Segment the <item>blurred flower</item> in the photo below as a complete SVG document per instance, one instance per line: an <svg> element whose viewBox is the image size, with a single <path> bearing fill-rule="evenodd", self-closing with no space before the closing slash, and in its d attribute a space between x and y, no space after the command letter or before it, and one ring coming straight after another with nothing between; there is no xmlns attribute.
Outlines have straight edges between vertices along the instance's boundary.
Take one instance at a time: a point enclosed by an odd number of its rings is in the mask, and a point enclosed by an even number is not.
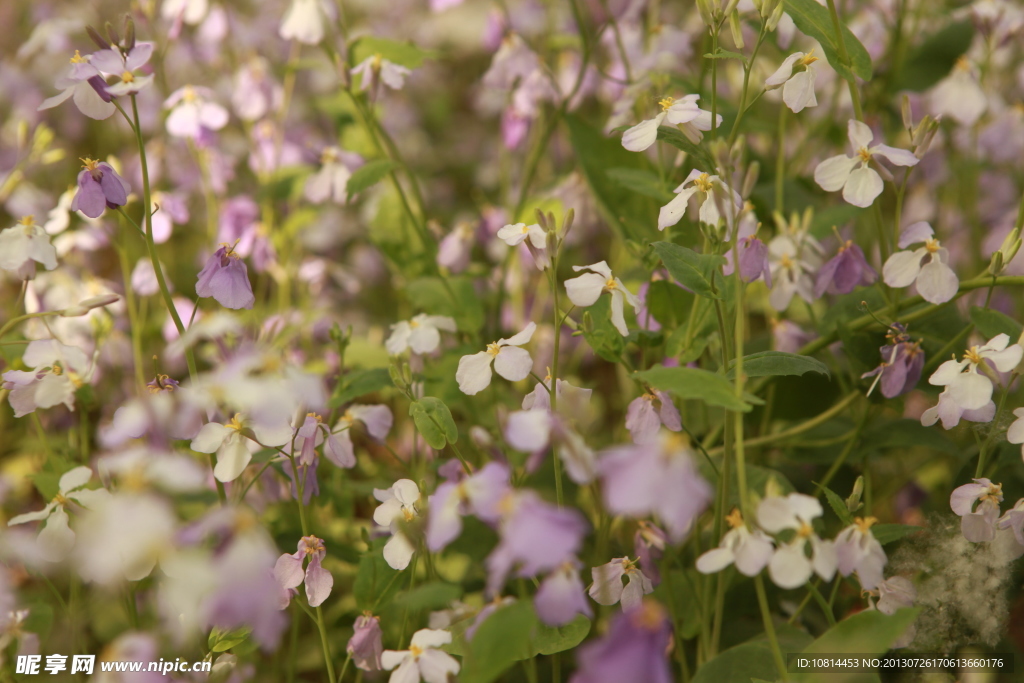
<svg viewBox="0 0 1024 683"><path fill-rule="evenodd" d="M187 204L184 198L176 193L168 193L156 191L151 194L152 205L152 223L153 239L155 243L161 244L167 241L171 236L174 224L183 225L187 224L190 216Z"/></svg>
<svg viewBox="0 0 1024 683"><path fill-rule="evenodd" d="M973 126L985 111L988 105L986 96L979 84L977 71L963 55L957 61L953 69L930 91L929 98L932 112L938 117L950 117L962 126Z"/></svg>
<svg viewBox="0 0 1024 683"><path fill-rule="evenodd" d="M536 323L530 322L523 330L510 338L503 338L488 345L486 350L476 354L463 356L458 364L456 379L462 392L473 396L489 386L492 376L491 365L493 361L495 373L510 381L517 381L527 378L533 366L533 360L527 351L519 347L529 342L536 328Z"/></svg>
<svg viewBox="0 0 1024 683"><path fill-rule="evenodd" d="M88 68L90 56L82 57L77 49L71 60L71 65L65 75L56 81L55 87L63 91L58 95L48 98L38 107L39 112L55 107L72 97L79 110L88 117L102 121L116 112L116 107L111 103L112 97L106 90L106 84L101 75L94 69Z"/></svg>
<svg viewBox="0 0 1024 683"><path fill-rule="evenodd" d="M116 585L124 581L137 581L149 576L158 561L170 556L177 519L169 503L164 498L123 485L115 494L103 495L98 503L91 505L87 514L83 514L78 527L79 539L73 560L75 568L85 580L108 586Z"/></svg>
<svg viewBox="0 0 1024 683"><path fill-rule="evenodd" d="M1011 424L1006 433L1007 441L1012 444L1024 444L1024 407L1013 410L1013 414L1018 418ZM1022 446L1022 457L1024 457L1024 446Z"/></svg>
<svg viewBox="0 0 1024 683"><path fill-rule="evenodd" d="M482 78L483 85L490 88L505 90L511 90L517 82L525 78L538 69L540 65L539 58L525 43L519 35L513 32L506 33L493 57L489 68Z"/></svg>
<svg viewBox="0 0 1024 683"><path fill-rule="evenodd" d="M258 121L268 114L280 107L283 101L283 89L271 76L269 63L263 57L253 56L236 71L231 98L232 106L237 116L244 121Z"/></svg>
<svg viewBox="0 0 1024 683"><path fill-rule="evenodd" d="M492 525L499 521L498 504L510 490L508 466L497 462L489 462L477 472L459 481L450 481L440 484L429 498L429 514L426 530L426 541L428 549L433 552L439 552L458 537L462 530L462 517L471 514Z"/></svg>
<svg viewBox="0 0 1024 683"><path fill-rule="evenodd" d="M384 547L383 555L389 566L397 570L405 570L414 554L415 548L400 528L401 521L410 522L418 516L416 504L420 496L419 487L410 479L399 479L389 490L374 489L374 498L383 503L374 510L373 519L377 524L390 530L392 537Z"/></svg>
<svg viewBox="0 0 1024 683"><path fill-rule="evenodd" d="M807 107L817 106L817 102L814 88L816 76L816 68L812 65L820 58L813 56L813 49L810 53L796 52L787 57L776 71L765 81L765 90L774 90L783 86L783 101L794 113L798 113Z"/></svg>
<svg viewBox="0 0 1024 683"><path fill-rule="evenodd" d="M106 208L115 209L126 204L130 186L108 163L94 160L90 158L83 158L83 169L77 176L78 191L72 202L71 211L79 210L89 218L98 218Z"/></svg>
<svg viewBox="0 0 1024 683"><path fill-rule="evenodd" d="M692 143L699 144L703 136L701 131L710 131L713 126L710 112L700 109L697 105L700 95L688 95L679 100L667 97L658 102L663 110L655 118L643 121L623 133L622 144L625 149L636 152L646 150L656 141L659 128L664 121L681 126L680 130ZM723 122L720 113L717 118L717 126Z"/></svg>
<svg viewBox="0 0 1024 683"><path fill-rule="evenodd" d="M634 442L638 444L654 442L658 439L658 435L662 426L676 433L682 429L681 417L670 395L664 391L652 390L630 402L626 414L625 426L630 432ZM656 400L660 407L657 411L654 406Z"/></svg>
<svg viewBox="0 0 1024 683"><path fill-rule="evenodd" d="M409 650L401 651L385 650L380 657L383 670L390 670L397 668L390 677L389 683L417 683L421 680L431 683L447 683L460 669L459 663L450 655L436 648L451 642L452 638L451 633L443 630L420 629L412 637Z"/></svg>
<svg viewBox="0 0 1024 683"><path fill-rule="evenodd" d="M537 224L533 224L528 226L524 223L506 225L498 230L497 237L510 246L517 246L522 243L528 238L536 249L544 249L547 245L547 232Z"/></svg>
<svg viewBox="0 0 1024 683"><path fill-rule="evenodd" d="M209 88L187 85L172 93L164 103L164 108L171 110L166 120L166 129L172 136L193 139L198 139L207 131L214 131L222 128L228 123L229 113L223 106L209 100L215 95Z"/></svg>
<svg viewBox="0 0 1024 683"><path fill-rule="evenodd" d="M874 136L870 128L862 122L852 119L848 123L848 136L855 155L851 157L840 155L826 159L817 166L814 176L815 180L822 189L832 192L842 189L844 199L852 205L862 207L870 206L882 191L883 183L879 174L869 166L876 155L884 158L898 166L915 166L920 160L911 152L881 144L869 147Z"/></svg>
<svg viewBox="0 0 1024 683"><path fill-rule="evenodd" d="M723 535L719 547L704 552L696 561L697 570L705 574L715 573L724 569L731 564L735 564L737 570L744 575L752 577L760 573L772 559L774 547L771 539L760 530L751 531L746 525L739 510L735 509L725 518L731 529Z"/></svg>
<svg viewBox="0 0 1024 683"><path fill-rule="evenodd" d="M307 199L315 203L321 203L329 199L338 204L346 204L348 199L347 192L347 182L351 175L349 168L345 161L345 157L355 157L355 155L348 154L336 147L331 146L324 149L321 154L321 168L306 180L304 188L304 194Z"/></svg>
<svg viewBox="0 0 1024 683"><path fill-rule="evenodd" d="M883 359L882 363L875 369L863 374L860 378L877 377L867 392L869 396L877 384L881 382L881 392L887 398L892 398L911 391L916 385L919 379L924 365L925 355L918 342L912 342L906 331L906 327L899 323L893 323L887 337L891 343L880 348L880 353Z"/></svg>
<svg viewBox="0 0 1024 683"><path fill-rule="evenodd" d="M58 483L58 494L42 510L15 516L8 521L8 527L34 521L44 521L45 525L40 531L37 537L37 546L43 558L54 563L63 560L74 546L76 535L68 526L68 517L65 507L70 501L86 508L91 508L100 503L109 493L103 489L90 490L84 488L93 475L90 468L81 466L64 473Z"/></svg>
<svg viewBox="0 0 1024 683"><path fill-rule="evenodd" d="M309 605L313 607L321 605L329 596L334 583L332 575L320 565L326 554L324 541L314 536L304 536L299 540L296 553L280 555L274 567L274 576L283 589L292 589L304 582ZM308 563L303 573L303 562L307 558Z"/></svg>
<svg viewBox="0 0 1024 683"><path fill-rule="evenodd" d="M654 588L650 580L636 565L636 561L632 561L627 557L613 559L607 564L592 568L593 582L588 591L591 598L603 605L612 605L621 601L622 610L627 611L641 604L644 595L653 592ZM622 578L627 578L627 584L623 587Z"/></svg>
<svg viewBox="0 0 1024 683"><path fill-rule="evenodd" d="M768 255L773 285L768 301L776 311L784 311L789 305L794 294L797 294L809 304L817 298L814 293L814 272L821 264L822 248L815 238L808 234L809 221L794 220L788 223L780 216L776 214L776 222L779 232L768 244Z"/></svg>
<svg viewBox="0 0 1024 683"><path fill-rule="evenodd" d="M638 520L638 526L634 536L634 552L638 556L641 569L647 575L654 586L660 585L661 575L658 563L663 556L667 540L667 536L661 528L645 520Z"/></svg>
<svg viewBox="0 0 1024 683"><path fill-rule="evenodd" d="M857 285L867 285L873 283L878 276L866 260L863 252L860 247L851 240L847 240L840 245L837 255L824 264L818 272L814 292L815 298L819 298L827 291L834 294L846 294L852 291Z"/></svg>
<svg viewBox="0 0 1024 683"><path fill-rule="evenodd" d="M385 342L385 347L389 354L398 355L410 348L413 353L422 354L431 353L437 349L440 343L440 331L455 333L457 329L455 321L451 317L430 315L422 313L415 316L409 321L402 321L391 325L391 334Z"/></svg>
<svg viewBox="0 0 1024 683"><path fill-rule="evenodd" d="M216 422L209 422L202 427L190 444L190 448L201 453L217 453L217 464L214 469L214 475L220 482L229 482L235 480L250 462L252 455L249 448L249 441L242 433L244 426L240 414L236 414L226 426ZM252 424L257 438L263 445L282 445L268 443L261 437L260 424Z"/></svg>
<svg viewBox="0 0 1024 683"><path fill-rule="evenodd" d="M412 73L409 69L385 59L379 53L367 58L351 69L351 76L361 75L359 91L369 91L375 94L381 82L394 90L400 90L404 85L405 77Z"/></svg>
<svg viewBox="0 0 1024 683"><path fill-rule="evenodd" d="M578 647L576 656L579 669L569 678L569 683L620 683L625 680L648 683L670 683L673 679L667 654L671 646L672 628L664 608L652 600L647 600L630 610L616 615L612 619L608 632L601 637Z"/></svg>
<svg viewBox="0 0 1024 683"><path fill-rule="evenodd" d="M624 336L628 336L629 332L624 317L624 302L628 302L635 311L639 306L639 301L625 286L619 278L614 277L605 260L588 266L573 266L573 270L577 272L584 270L593 271L565 281L567 295L574 305L581 307L588 307L594 304L604 291L611 295L611 306L610 315L613 326Z"/></svg>
<svg viewBox="0 0 1024 683"><path fill-rule="evenodd" d="M883 580L883 568L887 562L887 557L881 545L869 529L878 520L872 516L867 518L856 518L855 523L842 530L835 539L835 546L838 571L845 577L855 572L863 590L874 590Z"/></svg>
<svg viewBox="0 0 1024 683"><path fill-rule="evenodd" d="M835 574L837 561L835 548L832 542L820 539L811 526L812 520L824 514L820 502L814 497L797 493L792 493L785 497L771 496L761 501L757 514L759 525L768 533L777 533L787 529L797 531L794 539L788 543L779 545L768 564L769 574L776 585L785 589L797 588L807 582L813 573L817 573L823 580L830 581ZM811 545L812 555L810 559L804 554L808 541Z"/></svg>
<svg viewBox="0 0 1024 683"><path fill-rule="evenodd" d="M1000 504L1003 500L1002 485L992 483L988 478L975 478L972 483L962 485L953 490L950 499L950 505L953 512L961 517L961 532L966 540L975 543L992 541L996 534L996 525L1000 515Z"/></svg>
<svg viewBox="0 0 1024 683"><path fill-rule="evenodd" d="M906 287L916 282L917 290L924 300L936 305L951 300L958 290L959 282L956 273L948 266L949 253L933 236L933 230L928 223L923 221L909 225L901 232L898 245L902 250L913 244L924 242L923 246L914 251L900 251L891 255L883 266L883 279L888 286L898 288ZM927 265L922 266L922 260L929 257Z"/></svg>
<svg viewBox="0 0 1024 683"><path fill-rule="evenodd" d="M279 31L280 37L286 40L295 39L304 44L316 45L324 38L324 27L327 17L323 0L292 0L290 5L282 21Z"/></svg>
<svg viewBox="0 0 1024 683"><path fill-rule="evenodd" d="M569 560L558 567L542 580L534 596L534 606L539 619L547 626L557 627L570 623L579 613L589 618L593 613L587 600L585 590L579 575L578 562Z"/></svg>
<svg viewBox="0 0 1024 683"><path fill-rule="evenodd" d="M218 250L212 255L197 276L196 293L199 297L212 297L224 307L234 309L252 309L255 299L245 263L232 247L223 243Z"/></svg>
<svg viewBox="0 0 1024 683"><path fill-rule="evenodd" d="M17 271L19 275L30 273L34 277L36 269L35 262L42 264L48 271L57 267L56 251L50 242L49 236L43 228L35 223L33 216L24 216L18 224L0 231L0 270Z"/></svg>
<svg viewBox="0 0 1024 683"><path fill-rule="evenodd" d="M9 401L17 418L33 412L38 408L48 408L62 403L70 410L74 410L76 388L90 378L93 370L85 353L78 347L65 345L52 339L31 341L26 346L22 356L22 362L31 369L26 371L12 370L3 373L3 388L10 391Z"/></svg>
<svg viewBox="0 0 1024 683"><path fill-rule="evenodd" d="M163 0L160 14L163 19L176 23L181 22L194 26L200 24L207 15L209 8L209 0Z"/></svg>
<svg viewBox="0 0 1024 683"><path fill-rule="evenodd" d="M365 671L376 671L382 668L381 658L382 652L382 633L380 625L380 617L365 612L355 619L354 632L347 645L347 652L352 656L352 660L356 667Z"/></svg>

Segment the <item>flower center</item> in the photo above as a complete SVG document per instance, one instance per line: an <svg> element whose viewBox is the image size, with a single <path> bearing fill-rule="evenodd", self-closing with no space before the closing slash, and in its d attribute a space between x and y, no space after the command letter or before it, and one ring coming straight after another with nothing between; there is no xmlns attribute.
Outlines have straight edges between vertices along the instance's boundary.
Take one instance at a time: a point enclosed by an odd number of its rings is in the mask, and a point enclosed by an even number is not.
<svg viewBox="0 0 1024 683"><path fill-rule="evenodd" d="M59 493L54 497L52 502L58 505L65 505L67 502L67 500L63 493Z"/></svg>
<svg viewBox="0 0 1024 683"><path fill-rule="evenodd" d="M87 58L81 56L79 50L75 50L74 54L71 58L69 63L74 64L84 63L88 61Z"/></svg>
<svg viewBox="0 0 1024 683"><path fill-rule="evenodd" d="M978 346L972 346L964 355L964 359L975 365L980 364L982 359L978 351Z"/></svg>
<svg viewBox="0 0 1024 683"><path fill-rule="evenodd" d="M744 521L739 508L734 508L730 514L725 518L730 528L735 529L744 526Z"/></svg>
<svg viewBox="0 0 1024 683"><path fill-rule="evenodd" d="M857 155L863 163L867 164L871 160L872 156L871 152L865 147L861 147L857 152Z"/></svg>
<svg viewBox="0 0 1024 683"><path fill-rule="evenodd" d="M782 267L788 270L793 269L794 265L793 261L787 254L783 254L780 259L780 263Z"/></svg>
<svg viewBox="0 0 1024 683"><path fill-rule="evenodd" d="M695 180L694 182L701 192L706 194L711 192L713 184L708 173L701 173Z"/></svg>
<svg viewBox="0 0 1024 683"><path fill-rule="evenodd" d="M29 228L34 226L34 215L28 215L21 218L19 222L23 227Z"/></svg>
<svg viewBox="0 0 1024 683"><path fill-rule="evenodd" d="M324 149L321 155L321 164L335 163L338 159L338 155L336 149L332 147L327 147L329 148Z"/></svg>
<svg viewBox="0 0 1024 683"><path fill-rule="evenodd" d="M164 374L157 374L155 378L147 384L148 391L152 394L156 394L162 391L166 391L170 392L175 390L175 383L171 381L168 375Z"/></svg>
<svg viewBox="0 0 1024 683"><path fill-rule="evenodd" d="M1002 484L990 484L986 493L979 497L979 501L991 501L995 503L999 503L1003 500L1002 489Z"/></svg>
<svg viewBox="0 0 1024 683"><path fill-rule="evenodd" d="M609 278L606 282L604 287L605 291L611 291L617 289L617 284L614 278Z"/></svg>
<svg viewBox="0 0 1024 683"><path fill-rule="evenodd" d="M406 522L410 522L416 517L414 509L408 508L403 506L402 510L404 518Z"/></svg>
<svg viewBox="0 0 1024 683"><path fill-rule="evenodd" d="M80 160L83 164L83 168L93 173L97 170L99 161L91 158L80 158Z"/></svg>
<svg viewBox="0 0 1024 683"><path fill-rule="evenodd" d="M198 100L198 96L193 87L191 86L186 86L183 90L182 97L182 102L191 104Z"/></svg>
<svg viewBox="0 0 1024 683"><path fill-rule="evenodd" d="M813 55L813 48L809 53L805 54L802 58L797 61L797 64L801 66L806 67L815 62L819 60L819 58Z"/></svg>
<svg viewBox="0 0 1024 683"><path fill-rule="evenodd" d="M855 519L855 523L861 532L865 534L868 533L869 529L878 521L877 518L873 517L861 518L859 517Z"/></svg>
<svg viewBox="0 0 1024 683"><path fill-rule="evenodd" d="M410 645L410 653L414 659L418 659L422 655L424 651L423 649L415 645Z"/></svg>
<svg viewBox="0 0 1024 683"><path fill-rule="evenodd" d="M313 417L316 421L318 423L322 423L323 419L322 416L314 412L309 412L308 414L307 412L307 417Z"/></svg>
<svg viewBox="0 0 1024 683"><path fill-rule="evenodd" d="M813 529L809 523L805 522L801 522L800 526L797 530L797 536L801 538L807 538L813 535Z"/></svg>
<svg viewBox="0 0 1024 683"><path fill-rule="evenodd" d="M227 427L236 431L239 432L244 428L241 418L241 414L236 413L228 424Z"/></svg>
<svg viewBox="0 0 1024 683"><path fill-rule="evenodd" d="M663 111L667 111L674 103L674 98L670 97L665 97L659 101L659 105L660 105Z"/></svg>
<svg viewBox="0 0 1024 683"><path fill-rule="evenodd" d="M940 244L938 240L931 238L925 241L925 247L928 252L932 254L936 253L940 249Z"/></svg>
<svg viewBox="0 0 1024 683"><path fill-rule="evenodd" d="M51 370L52 374L59 376L63 374L64 370L60 362L58 361L53 364Z"/></svg>
<svg viewBox="0 0 1024 683"><path fill-rule="evenodd" d="M487 345L486 352L493 356L497 356L500 352L500 348L501 348L497 342L494 342Z"/></svg>
<svg viewBox="0 0 1024 683"><path fill-rule="evenodd" d="M127 83L131 83L135 81L134 73L126 70L121 74L121 78L123 82Z"/></svg>

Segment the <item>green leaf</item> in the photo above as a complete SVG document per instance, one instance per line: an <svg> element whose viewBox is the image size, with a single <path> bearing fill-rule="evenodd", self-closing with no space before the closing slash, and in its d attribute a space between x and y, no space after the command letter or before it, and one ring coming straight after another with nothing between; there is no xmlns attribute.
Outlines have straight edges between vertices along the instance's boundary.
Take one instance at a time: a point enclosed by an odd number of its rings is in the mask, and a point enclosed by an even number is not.
<svg viewBox="0 0 1024 683"><path fill-rule="evenodd" d="M722 375L697 368L656 366L648 370L634 373L634 377L649 384L654 388L670 392L682 399L699 399L712 406L719 406L729 410L746 412L751 410L751 405L737 397L733 385Z"/></svg>
<svg viewBox="0 0 1024 683"><path fill-rule="evenodd" d="M655 199L666 204L674 195L666 189L663 182L655 172L646 169L615 167L607 170L606 175L613 182L632 191Z"/></svg>
<svg viewBox="0 0 1024 683"><path fill-rule="evenodd" d="M871 527L871 531L878 542L883 546L896 541L904 537L921 531L921 527L911 525L895 524L877 524Z"/></svg>
<svg viewBox="0 0 1024 683"><path fill-rule="evenodd" d="M438 277L422 277L412 281L406 289L406 294L413 306L431 314L448 316L454 319L459 330L472 333L478 332L485 321L483 306L471 279L464 277L451 277L444 280Z"/></svg>
<svg viewBox="0 0 1024 683"><path fill-rule="evenodd" d="M952 455L960 454L960 448L943 435L941 431L925 427L917 420L909 419L899 419L881 425L865 432L862 441L862 448L881 450L897 448L902 449L916 447L925 447Z"/></svg>
<svg viewBox="0 0 1024 683"><path fill-rule="evenodd" d="M378 547L364 554L360 561L353 587L353 593L359 610L374 610L378 611L390 603L392 596L398 591L401 581L397 580L398 573L388 565L382 554L383 542Z"/></svg>
<svg viewBox="0 0 1024 683"><path fill-rule="evenodd" d="M865 212L865 209L848 204L844 202L815 211L809 229L809 233L820 240L832 235L833 226L841 226L852 222Z"/></svg>
<svg viewBox="0 0 1024 683"><path fill-rule="evenodd" d="M393 602L394 605L413 611L431 610L447 608L451 602L461 597L463 592L460 585L437 581L424 584L416 587L397 596Z"/></svg>
<svg viewBox="0 0 1024 683"><path fill-rule="evenodd" d="M699 634L702 627L699 601L694 599L701 576L696 569L688 568L684 570L672 569L663 575L663 580L655 589L651 596L674 608L674 613L679 622L679 635L684 639L694 638Z"/></svg>
<svg viewBox="0 0 1024 683"><path fill-rule="evenodd" d="M431 447L439 451L448 443L456 443L458 439L458 431L449 409L440 399L433 397L426 397L411 404L409 414L414 420L417 429Z"/></svg>
<svg viewBox="0 0 1024 683"><path fill-rule="evenodd" d="M1000 334L1007 334L1010 338L1010 343L1015 343L1024 331L1024 326L1001 312L976 306L972 306L970 310L970 318L978 330L986 339L990 339Z"/></svg>
<svg viewBox="0 0 1024 683"><path fill-rule="evenodd" d="M252 627L243 627L227 631L215 627L211 631L208 638L208 646L211 652L224 652L233 648L241 644L247 640L252 631Z"/></svg>
<svg viewBox="0 0 1024 683"><path fill-rule="evenodd" d="M689 290L698 295L714 299L722 298L712 290L712 273L718 270L725 262L724 257L707 254L700 254L686 247L668 242L654 242L652 245L673 278Z"/></svg>
<svg viewBox="0 0 1024 683"><path fill-rule="evenodd" d="M758 678L775 681L778 673L770 645L763 633L761 636L723 651L700 667L692 679L692 683L743 683ZM804 632L784 626L777 631L782 652L794 652L808 645L811 637Z"/></svg>
<svg viewBox="0 0 1024 683"><path fill-rule="evenodd" d="M59 491L59 480L62 474L53 472L41 471L29 476L37 490L44 499L48 501L53 499Z"/></svg>
<svg viewBox="0 0 1024 683"><path fill-rule="evenodd" d="M845 25L841 24L844 45L851 62L849 69L842 64L833 21L828 9L813 0L785 0L785 10L790 16L799 30L806 35L815 39L821 44L829 63L837 73L845 79L851 81L854 75L864 80L870 80L873 70L870 56L859 40Z"/></svg>
<svg viewBox="0 0 1024 683"><path fill-rule="evenodd" d="M490 683L499 677L516 662L533 656L530 639L538 621L529 601L518 600L511 604L499 608L481 624L468 644L459 676L460 683Z"/></svg>
<svg viewBox="0 0 1024 683"><path fill-rule="evenodd" d="M892 615L886 615L876 610L864 610L836 624L803 650L804 654L853 653L866 656L880 655L888 651L891 647L903 634L916 618L920 610L915 609L900 609ZM831 674L829 680L841 680L845 683L878 681L877 673L850 673L841 678ZM792 674L790 681L797 683L816 683L822 680L820 673Z"/></svg>
<svg viewBox="0 0 1024 683"><path fill-rule="evenodd" d="M704 169L713 169L716 165L706 149L690 141L679 129L665 126L661 126L658 130L657 135L657 139L667 143L685 152L699 162L699 165Z"/></svg>
<svg viewBox="0 0 1024 683"><path fill-rule="evenodd" d="M845 502L839 495L827 487L822 487L829 505L842 522L844 526L848 526L854 523L854 519Z"/></svg>
<svg viewBox="0 0 1024 683"><path fill-rule="evenodd" d="M330 399L329 407L336 408L364 395L377 392L393 385L387 369L383 368L372 368L353 372L346 376L336 390L336 394Z"/></svg>
<svg viewBox="0 0 1024 683"><path fill-rule="evenodd" d="M48 639L54 620L53 608L50 604L43 602L36 602L30 606L28 615L25 620L21 625L21 629L25 632L38 634L40 640L44 642Z"/></svg>
<svg viewBox="0 0 1024 683"><path fill-rule="evenodd" d="M615 363L620 362L625 343L624 337L612 324L610 320L610 297L601 296L594 305L588 308L585 314L591 323L583 325L584 337L596 354L603 359Z"/></svg>
<svg viewBox="0 0 1024 683"><path fill-rule="evenodd" d="M379 182L398 165L390 159L377 159L368 162L354 172L348 180L346 187L347 195L350 200L355 195L371 187Z"/></svg>
<svg viewBox="0 0 1024 683"><path fill-rule="evenodd" d="M812 357L777 351L764 351L744 356L743 362L743 374L749 377L778 376L789 375L802 375L812 371L830 377L830 372L824 363ZM735 376L734 361L727 374L730 378Z"/></svg>
<svg viewBox="0 0 1024 683"><path fill-rule="evenodd" d="M380 54L382 58L410 69L420 68L424 60L431 58L433 54L410 43L391 40L370 36L363 36L355 41L353 48L354 63L358 64L367 58Z"/></svg>
<svg viewBox="0 0 1024 683"><path fill-rule="evenodd" d="M965 20L950 24L928 37L919 45L911 50L891 87L892 92L904 90L920 92L931 88L950 73L959 59L969 48L973 40L974 32L973 22Z"/></svg>
<svg viewBox="0 0 1024 683"><path fill-rule="evenodd" d="M540 622L534 632L531 641L531 649L534 656L538 654L549 655L572 649L585 639L591 629L591 621L582 614L577 616L574 620L563 626L557 627L549 627Z"/></svg>

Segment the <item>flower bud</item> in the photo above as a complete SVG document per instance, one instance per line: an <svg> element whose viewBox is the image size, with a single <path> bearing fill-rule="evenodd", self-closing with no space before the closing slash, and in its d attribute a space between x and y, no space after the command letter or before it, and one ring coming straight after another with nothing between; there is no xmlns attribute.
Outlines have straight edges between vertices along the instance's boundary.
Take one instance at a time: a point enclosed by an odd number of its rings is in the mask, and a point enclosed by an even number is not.
<svg viewBox="0 0 1024 683"><path fill-rule="evenodd" d="M115 294L106 294L84 300L74 305L59 312L60 317L76 317L83 316L91 310L113 304L120 300L119 296Z"/></svg>
<svg viewBox="0 0 1024 683"><path fill-rule="evenodd" d="M755 160L749 165L741 187L741 197L750 197L759 177L760 167L759 162Z"/></svg>
<svg viewBox="0 0 1024 683"><path fill-rule="evenodd" d="M1022 243L1020 235L1020 228L1015 227L1006 237L998 250L992 256L988 270L991 275L996 276L1003 272L1008 264L1013 260L1020 248Z"/></svg>
<svg viewBox="0 0 1024 683"><path fill-rule="evenodd" d="M779 3L767 21L766 27L769 32L775 31L784 12L784 4Z"/></svg>
<svg viewBox="0 0 1024 683"><path fill-rule="evenodd" d="M861 498L864 488L864 476L859 476L855 482L851 495L845 500L847 508L851 513L859 510L862 505L861 502Z"/></svg>
<svg viewBox="0 0 1024 683"><path fill-rule="evenodd" d="M744 49L744 43L740 21L738 12L733 11L728 16L730 29L733 41L737 49Z"/></svg>
<svg viewBox="0 0 1024 683"><path fill-rule="evenodd" d="M712 9L710 5L710 0L696 0L696 5L702 20L706 26L711 27L714 25L714 18Z"/></svg>
<svg viewBox="0 0 1024 683"><path fill-rule="evenodd" d="M905 128L907 131L912 133L913 129L913 119L909 96L904 95L902 100L901 107L902 120Z"/></svg>

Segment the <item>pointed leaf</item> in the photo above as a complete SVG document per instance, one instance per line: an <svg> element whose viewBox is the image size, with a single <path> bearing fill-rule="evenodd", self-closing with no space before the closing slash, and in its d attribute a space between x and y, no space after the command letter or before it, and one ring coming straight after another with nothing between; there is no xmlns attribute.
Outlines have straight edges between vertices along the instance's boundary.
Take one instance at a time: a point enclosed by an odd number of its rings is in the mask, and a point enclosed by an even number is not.
<svg viewBox="0 0 1024 683"><path fill-rule="evenodd" d="M871 58L861 41L841 22L843 41L851 63L849 68L841 62L833 20L827 7L820 5L814 0L785 0L785 10L790 16L799 30L806 35L816 40L821 44L829 63L838 74L847 80L853 80L854 75L863 80L870 80L873 71Z"/></svg>
<svg viewBox="0 0 1024 683"><path fill-rule="evenodd" d="M777 351L765 351L744 356L743 363L743 374L749 377L778 376L787 375L802 375L812 371L830 377L829 368L822 362L812 357ZM726 376L730 378L735 377L734 362Z"/></svg>
<svg viewBox="0 0 1024 683"><path fill-rule="evenodd" d="M745 412L751 410L752 405L737 397L733 385L722 375L697 368L656 366L646 371L634 373L634 377L649 384L654 388L670 392L682 399L699 399L712 406L719 406L729 410Z"/></svg>
<svg viewBox="0 0 1024 683"><path fill-rule="evenodd" d="M724 258L716 255L700 254L686 247L668 242L655 242L651 244L673 278L689 290L698 295L714 299L721 299L720 295L716 294L712 287L712 273L718 270L725 262Z"/></svg>

